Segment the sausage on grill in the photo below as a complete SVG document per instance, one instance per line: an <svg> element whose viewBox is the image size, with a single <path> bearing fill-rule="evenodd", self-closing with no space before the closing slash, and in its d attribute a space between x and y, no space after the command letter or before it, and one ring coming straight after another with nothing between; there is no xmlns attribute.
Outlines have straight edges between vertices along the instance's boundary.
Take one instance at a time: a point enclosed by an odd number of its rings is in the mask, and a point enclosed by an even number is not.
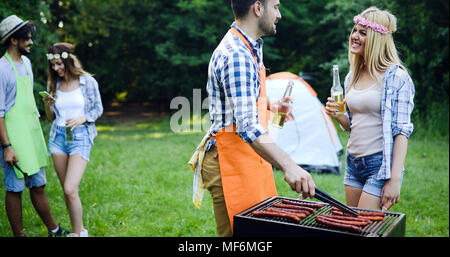
<svg viewBox="0 0 450 257"><path fill-rule="evenodd" d="M357 216L364 219L367 219L373 221L383 221L384 219L384 217L380 216Z"/></svg>
<svg viewBox="0 0 450 257"><path fill-rule="evenodd" d="M307 216L311 214L312 213L306 210L296 209L292 209L280 207L276 207L278 206L274 204L272 208L276 208L281 210L286 211L298 213L303 213Z"/></svg>
<svg viewBox="0 0 450 257"><path fill-rule="evenodd" d="M316 210L313 208L306 207L294 205L282 204L278 203L274 203L273 205L274 207L285 208L292 209L305 210L311 213L315 213Z"/></svg>
<svg viewBox="0 0 450 257"><path fill-rule="evenodd" d="M301 202L291 201L284 199L282 199L282 203L287 204L296 205L305 207L316 208L320 208L324 206L325 206L325 204L317 203L309 203Z"/></svg>
<svg viewBox="0 0 450 257"><path fill-rule="evenodd" d="M270 207L268 207L264 210L268 211L277 212L284 212L291 213L297 215L300 219L305 218L305 217L310 214L306 214L304 211L291 209L285 209Z"/></svg>
<svg viewBox="0 0 450 257"><path fill-rule="evenodd" d="M380 212L364 211L359 211L360 215L363 216L377 216L384 217L385 215L385 213L384 212Z"/></svg>
<svg viewBox="0 0 450 257"><path fill-rule="evenodd" d="M288 218L293 220L297 222L300 222L300 218L297 215L293 214L284 213L280 212L264 211L253 211L252 215L253 214L255 216L266 216L277 217Z"/></svg>
<svg viewBox="0 0 450 257"><path fill-rule="evenodd" d="M365 222L372 223L372 221L368 219L366 219L362 217L361 218L348 216L337 215L321 214L321 216L331 218L342 220L357 221Z"/></svg>
<svg viewBox="0 0 450 257"><path fill-rule="evenodd" d="M354 210L358 212L360 216L379 216L384 217L385 215L385 213L384 212L376 211L364 211ZM332 210L335 211L342 211L337 208L333 207Z"/></svg>
<svg viewBox="0 0 450 257"><path fill-rule="evenodd" d="M357 226L361 226L363 227L369 224L370 222L371 221L365 220L361 221L349 220L345 220L333 218L327 217L322 215L318 215L322 218L326 220L342 224L353 225Z"/></svg>
<svg viewBox="0 0 450 257"><path fill-rule="evenodd" d="M342 211L334 210L332 210L332 214L342 216L346 216Z"/></svg>
<svg viewBox="0 0 450 257"><path fill-rule="evenodd" d="M360 215L358 216L357 217L357 218L368 219L366 220L377 221L383 221L384 219L384 217L380 216L364 216ZM346 215L342 212L333 210L332 213L332 214L341 216L345 216Z"/></svg>
<svg viewBox="0 0 450 257"><path fill-rule="evenodd" d="M269 207L267 208L272 208L284 211L287 211L297 213L303 213L307 215L310 215L311 213L309 211L297 209L282 208L278 207Z"/></svg>
<svg viewBox="0 0 450 257"><path fill-rule="evenodd" d="M353 231L359 233L363 232L362 231L362 228L358 227L359 226L343 224L327 220L319 215L315 217L316 222L327 226L344 229Z"/></svg>

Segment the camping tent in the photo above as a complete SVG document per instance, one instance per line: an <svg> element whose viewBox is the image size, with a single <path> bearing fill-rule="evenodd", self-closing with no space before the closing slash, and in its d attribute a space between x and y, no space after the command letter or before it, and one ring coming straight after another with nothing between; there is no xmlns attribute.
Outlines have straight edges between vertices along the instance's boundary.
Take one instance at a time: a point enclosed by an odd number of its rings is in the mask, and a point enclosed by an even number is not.
<svg viewBox="0 0 450 257"><path fill-rule="evenodd" d="M336 128L331 119L325 112L324 106L319 100L315 91L307 82L297 75L287 72L280 72L268 76L266 81L267 97L274 100L281 99L289 81L293 81L294 83L291 96L294 100L292 114L294 119L286 122L281 130L270 125L269 128L269 133L279 147L283 150L300 166L311 172L315 172L341 174L341 164L342 146L338 137Z"/></svg>

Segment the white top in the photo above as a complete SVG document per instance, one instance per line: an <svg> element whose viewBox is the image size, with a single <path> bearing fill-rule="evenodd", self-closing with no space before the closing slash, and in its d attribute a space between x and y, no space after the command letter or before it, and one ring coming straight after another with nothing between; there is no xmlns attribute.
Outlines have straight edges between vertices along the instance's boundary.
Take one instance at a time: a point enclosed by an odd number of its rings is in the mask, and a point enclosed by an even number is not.
<svg viewBox="0 0 450 257"><path fill-rule="evenodd" d="M64 92L59 90L56 91L57 98L56 99L55 106L58 110L60 114L59 118L55 123L59 126L65 127L66 120L72 118L76 118L81 117L85 115L84 106L84 99L81 91L81 87L76 89L68 92Z"/></svg>
<svg viewBox="0 0 450 257"><path fill-rule="evenodd" d="M375 83L370 87L363 90L359 90L352 88L348 93L346 97L346 103L352 115L351 128L350 136L348 142L347 148L349 153L350 154L356 157L362 157L383 151L383 129L381 113L381 99L382 87L379 83Z"/></svg>

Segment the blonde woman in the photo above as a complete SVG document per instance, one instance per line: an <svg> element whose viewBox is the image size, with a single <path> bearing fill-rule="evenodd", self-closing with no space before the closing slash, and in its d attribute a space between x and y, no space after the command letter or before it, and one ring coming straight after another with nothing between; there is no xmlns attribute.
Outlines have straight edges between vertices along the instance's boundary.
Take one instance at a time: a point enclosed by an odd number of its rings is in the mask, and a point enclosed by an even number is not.
<svg viewBox="0 0 450 257"><path fill-rule="evenodd" d="M49 138L49 148L59 180L63 188L66 205L68 209L72 226L73 236L87 237L88 233L83 224L82 217L82 207L78 192L79 186L89 159L90 151L97 132L94 121L101 116L103 109L97 81L88 73L84 71L78 59L73 53L74 47L68 43L58 43L49 47L47 56L48 62L48 79L50 96L44 98L46 114L49 120L53 121Z"/></svg>
<svg viewBox="0 0 450 257"><path fill-rule="evenodd" d="M347 113L340 113L335 109L336 105L330 96L326 105L326 112L339 122L342 128L349 132L349 138L347 146L347 164L344 181L347 205L376 210L388 210L399 201L405 161L407 151L408 139L413 131L413 125L411 121L411 115L414 105L413 100L415 91L413 83L406 69L400 60L393 39L393 33L397 30L396 18L390 12L372 6L353 18L355 25L350 33L348 57L350 65L350 70L345 79L345 85Z"/></svg>

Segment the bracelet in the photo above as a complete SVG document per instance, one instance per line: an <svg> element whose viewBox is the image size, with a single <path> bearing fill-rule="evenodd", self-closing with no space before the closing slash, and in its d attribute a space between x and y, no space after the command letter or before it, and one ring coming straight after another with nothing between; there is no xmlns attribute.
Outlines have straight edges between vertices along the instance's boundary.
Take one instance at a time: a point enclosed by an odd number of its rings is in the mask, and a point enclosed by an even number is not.
<svg viewBox="0 0 450 257"><path fill-rule="evenodd" d="M2 149L5 149L11 146L11 144L1 144Z"/></svg>

